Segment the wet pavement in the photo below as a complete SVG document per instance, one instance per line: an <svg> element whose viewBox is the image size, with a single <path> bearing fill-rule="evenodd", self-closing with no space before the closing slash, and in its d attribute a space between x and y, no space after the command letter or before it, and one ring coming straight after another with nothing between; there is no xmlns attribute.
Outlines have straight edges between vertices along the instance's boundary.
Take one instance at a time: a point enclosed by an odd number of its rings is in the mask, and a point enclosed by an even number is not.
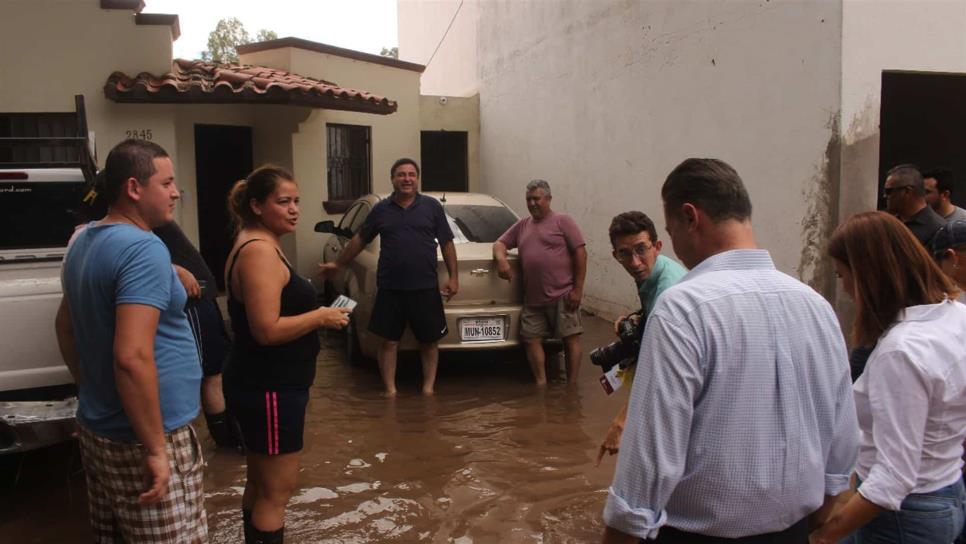
<svg viewBox="0 0 966 544"><path fill-rule="evenodd" d="M286 542L316 543L411 542L444 543L586 542L599 540L602 529L601 512L614 467L614 457L594 468L597 450L610 421L626 398L626 390L607 398L597 382L599 372L587 361L586 352L613 339L609 323L585 315L584 360L579 385L565 385L562 361L550 358L551 383L544 389L534 387L523 353L444 354L439 369L436 397L419 396L419 363L415 357L402 359L398 381L400 396L392 401L380 398L381 384L375 364L352 366L345 362L341 334L325 335L308 412L298 491L289 504L286 521ZM75 446L67 444L0 460L0 542L89 542L84 483ZM244 458L234 452L215 448L200 419L196 424L204 444L207 463L205 481L210 537L212 543L241 543L240 501L244 482Z"/></svg>

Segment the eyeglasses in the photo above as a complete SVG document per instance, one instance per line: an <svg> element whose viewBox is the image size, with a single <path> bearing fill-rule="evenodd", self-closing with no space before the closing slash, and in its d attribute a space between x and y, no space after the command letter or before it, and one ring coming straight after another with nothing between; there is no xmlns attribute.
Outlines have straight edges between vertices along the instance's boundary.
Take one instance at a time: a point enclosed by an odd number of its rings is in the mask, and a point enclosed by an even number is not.
<svg viewBox="0 0 966 544"><path fill-rule="evenodd" d="M635 256L640 259L643 259L654 246L641 243L632 247L631 250L624 249L618 250L615 253L617 260L623 263L628 263L632 261Z"/></svg>
<svg viewBox="0 0 966 544"><path fill-rule="evenodd" d="M900 185L902 186L885 187L883 190L883 198L887 197L893 192L900 189L908 189L912 187L911 185Z"/></svg>

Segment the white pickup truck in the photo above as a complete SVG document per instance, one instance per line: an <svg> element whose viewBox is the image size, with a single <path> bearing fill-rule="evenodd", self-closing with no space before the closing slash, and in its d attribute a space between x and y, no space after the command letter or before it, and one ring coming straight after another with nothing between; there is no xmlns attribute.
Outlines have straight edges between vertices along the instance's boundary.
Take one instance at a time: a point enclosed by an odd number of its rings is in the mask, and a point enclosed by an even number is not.
<svg viewBox="0 0 966 544"><path fill-rule="evenodd" d="M54 329L54 319L62 294L60 272L67 241L79 219L78 212L87 184L81 168L8 168L0 162L0 454L27 450L52 444L68 438L72 430L76 401L72 378L59 352Z"/></svg>
<svg viewBox="0 0 966 544"><path fill-rule="evenodd" d="M33 449L68 439L73 432L76 407L76 387L59 351L53 321L62 296L60 272L68 241L74 227L97 213L83 200L95 183L96 165L92 152L93 134L88 132L84 96L74 95L75 112L0 112L0 455Z"/></svg>

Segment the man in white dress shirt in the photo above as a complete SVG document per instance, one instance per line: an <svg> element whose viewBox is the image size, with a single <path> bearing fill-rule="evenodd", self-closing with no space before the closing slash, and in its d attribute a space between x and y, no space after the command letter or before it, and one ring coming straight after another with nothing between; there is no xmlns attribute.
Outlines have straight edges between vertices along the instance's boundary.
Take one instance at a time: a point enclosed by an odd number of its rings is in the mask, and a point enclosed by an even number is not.
<svg viewBox="0 0 966 544"><path fill-rule="evenodd" d="M751 224L751 202L736 170L716 159L687 159L670 173L662 189L667 230L676 255L691 272L659 298L646 326L639 359L615 476L604 510L605 543L648 541L691 544L729 542L794 544L807 542L810 514L822 519L835 496L846 490L857 453L858 432L845 344L832 307L810 287L775 269L768 252L757 248Z"/></svg>

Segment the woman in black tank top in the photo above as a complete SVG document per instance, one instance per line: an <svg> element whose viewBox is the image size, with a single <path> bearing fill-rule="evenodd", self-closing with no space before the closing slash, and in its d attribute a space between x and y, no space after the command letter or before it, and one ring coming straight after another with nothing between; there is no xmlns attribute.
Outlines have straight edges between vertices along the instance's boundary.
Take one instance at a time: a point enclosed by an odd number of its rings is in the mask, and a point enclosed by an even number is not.
<svg viewBox="0 0 966 544"><path fill-rule="evenodd" d="M240 424L247 452L248 469L243 501L245 542L282 543L285 507L296 486L308 393L315 374L315 362L319 349L318 328L341 328L349 322L345 309L317 307L315 290L308 281L297 275L279 248L279 237L295 230L298 218L298 188L290 172L278 167L263 166L235 185L229 196L229 204L239 228L234 246L229 256L226 278L229 312L234 333L234 342L224 373L224 392L228 407Z"/></svg>

